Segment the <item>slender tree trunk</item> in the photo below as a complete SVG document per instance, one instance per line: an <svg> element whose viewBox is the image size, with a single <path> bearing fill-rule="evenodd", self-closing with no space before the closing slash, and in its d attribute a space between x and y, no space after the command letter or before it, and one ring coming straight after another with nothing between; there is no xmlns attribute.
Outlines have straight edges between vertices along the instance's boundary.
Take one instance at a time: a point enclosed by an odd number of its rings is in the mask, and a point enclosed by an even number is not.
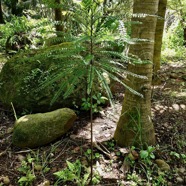
<svg viewBox="0 0 186 186"><path fill-rule="evenodd" d="M0 24L4 24L5 23L3 17L3 13L2 9L1 0L0 1Z"/></svg>
<svg viewBox="0 0 186 186"><path fill-rule="evenodd" d="M186 27L183 28L184 32L184 41L183 45L186 47Z"/></svg>
<svg viewBox="0 0 186 186"><path fill-rule="evenodd" d="M55 21L58 22L55 26L56 27L56 31L59 32L63 31L62 20L63 20L62 11L60 7L60 0L55 0L56 8L54 9L55 15Z"/></svg>
<svg viewBox="0 0 186 186"><path fill-rule="evenodd" d="M18 15L17 9L16 5L17 7L18 0L11 0L11 13L14 15Z"/></svg>
<svg viewBox="0 0 186 186"><path fill-rule="evenodd" d="M114 137L119 146L127 146L134 145L139 147L146 145L155 145L155 134L153 124L151 120L151 93L152 71L152 63L148 62L153 62L154 44L155 33L157 17L154 15L157 13L159 0L134 0L133 11L133 16L132 21L136 22L140 22L140 24L132 24L132 38L143 39L138 41L134 44L130 46L130 50L129 52L137 58L141 58L141 60L146 61L146 63L138 64L129 64L128 70L134 73L146 76L146 79L142 79L129 75L127 77L129 86L145 96L142 98L132 93L128 90L126 90L124 101L122 107L121 115L118 122Z"/></svg>
<svg viewBox="0 0 186 186"><path fill-rule="evenodd" d="M154 70L154 79L156 82L156 75L158 70L160 70L161 62L160 64L161 58L161 53L162 41L164 26L165 18L165 14L166 10L167 0L159 0L158 15L159 16L157 20L156 32L155 37L154 56L153 58Z"/></svg>

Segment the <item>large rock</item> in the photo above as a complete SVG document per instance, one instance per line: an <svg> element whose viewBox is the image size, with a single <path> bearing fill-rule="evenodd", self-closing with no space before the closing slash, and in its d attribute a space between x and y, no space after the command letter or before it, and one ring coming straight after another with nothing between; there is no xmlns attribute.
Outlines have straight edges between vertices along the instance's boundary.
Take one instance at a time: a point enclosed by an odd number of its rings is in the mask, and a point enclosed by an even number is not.
<svg viewBox="0 0 186 186"><path fill-rule="evenodd" d="M74 122L77 117L74 111L70 109L66 108L62 108L64 109L59 109L51 112L26 115L18 119L15 123L13 133L12 141L14 145L22 148L27 147L32 148L44 145L49 143L55 140L67 132L72 126Z"/></svg>
<svg viewBox="0 0 186 186"><path fill-rule="evenodd" d="M56 54L63 46L60 45L56 46L52 46L45 49L30 51L16 55L10 59L6 63L3 67L0 76L0 102L6 107L11 108L11 101L14 106L17 113L21 113L27 111L27 113L47 112L53 110L66 107L71 108L75 105L73 104L80 105L81 98L85 97L86 92L85 90L86 88L85 83L78 84L82 87L78 87L79 93L74 91L72 95L65 100L63 96L64 91L60 94L56 102L51 106L51 102L56 92L61 88L61 82L65 81L65 78L71 79L69 78L74 74L70 74L70 73L63 79L54 82L48 86L42 89L39 89L40 87L46 79L50 79L51 76L56 76L53 74L62 73L66 70L67 67L63 65L64 60L68 60L64 57L58 56Z"/></svg>

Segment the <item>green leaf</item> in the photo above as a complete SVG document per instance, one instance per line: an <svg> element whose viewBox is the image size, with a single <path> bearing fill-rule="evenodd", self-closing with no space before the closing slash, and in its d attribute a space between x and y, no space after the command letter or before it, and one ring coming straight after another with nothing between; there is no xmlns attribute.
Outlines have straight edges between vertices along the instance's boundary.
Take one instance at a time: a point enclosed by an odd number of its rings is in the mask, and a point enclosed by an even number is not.
<svg viewBox="0 0 186 186"><path fill-rule="evenodd" d="M142 159L146 159L149 155L149 153L145 150L141 150L140 152L140 156Z"/></svg>
<svg viewBox="0 0 186 186"><path fill-rule="evenodd" d="M86 173L85 173L83 177L82 185L87 185L88 183L87 182L90 175L90 172Z"/></svg>
<svg viewBox="0 0 186 186"><path fill-rule="evenodd" d="M68 161L66 161L67 165L70 170L70 171L74 171L75 167L74 164Z"/></svg>
<svg viewBox="0 0 186 186"><path fill-rule="evenodd" d="M53 174L59 178L63 178L65 175L65 174L64 170L59 171L54 173Z"/></svg>
<svg viewBox="0 0 186 186"><path fill-rule="evenodd" d="M27 177L23 176L18 180L18 183L23 182L27 182L28 181Z"/></svg>
<svg viewBox="0 0 186 186"><path fill-rule="evenodd" d="M91 149L87 149L86 153L89 154L91 154Z"/></svg>
<svg viewBox="0 0 186 186"><path fill-rule="evenodd" d="M156 148L152 146L148 146L147 151L150 153L154 151L155 149Z"/></svg>
<svg viewBox="0 0 186 186"><path fill-rule="evenodd" d="M99 153L95 153L95 158L99 158L100 156L100 154Z"/></svg>

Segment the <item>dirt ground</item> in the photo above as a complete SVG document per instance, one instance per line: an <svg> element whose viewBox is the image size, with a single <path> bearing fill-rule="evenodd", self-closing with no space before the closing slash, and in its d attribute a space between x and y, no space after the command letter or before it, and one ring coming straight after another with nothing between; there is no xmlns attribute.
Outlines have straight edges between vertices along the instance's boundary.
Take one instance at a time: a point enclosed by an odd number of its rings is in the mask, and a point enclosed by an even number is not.
<svg viewBox="0 0 186 186"><path fill-rule="evenodd" d="M14 123L14 119L12 111L4 109L0 102L0 186L3 185L16 186L22 184L17 181L24 176L28 179L30 173L36 177L29 184L29 180L22 185L27 185L42 186L55 185L56 179L56 177L52 174L67 167L66 160L73 162L79 159L83 165L89 166L90 132L90 119L88 114L81 114L75 123L73 129L60 139L53 143L46 146L35 149L19 149L11 144L12 129ZM186 185L186 159L184 155L186 155L186 69L186 63L180 62L163 65L162 70L159 75L162 81L159 86L153 86L152 105L152 117L156 133L157 145L159 145L159 150L157 150L155 155L168 163L171 168L171 177L167 177L167 181L165 185ZM121 110L121 104L124 96L122 91L118 91L116 95L115 108L108 107L104 108L100 113L95 116L93 121L94 141L94 154L98 156L93 160L96 168L100 174L101 180L99 185L122 185L129 186L133 184L124 174L121 168L126 154L129 152L129 149L117 147L112 139ZM67 182L66 185L76 185L75 183ZM24 167L23 161L27 162ZM122 152L119 156L117 152ZM56 185L65 185L61 183Z"/></svg>

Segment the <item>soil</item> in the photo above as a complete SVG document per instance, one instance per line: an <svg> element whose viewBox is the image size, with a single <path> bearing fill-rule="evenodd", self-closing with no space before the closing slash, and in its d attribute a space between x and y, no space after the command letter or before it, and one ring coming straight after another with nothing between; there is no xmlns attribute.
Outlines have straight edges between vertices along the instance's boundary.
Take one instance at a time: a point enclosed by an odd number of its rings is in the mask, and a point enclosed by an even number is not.
<svg viewBox="0 0 186 186"><path fill-rule="evenodd" d="M13 186L22 185L17 181L25 176L27 180L23 185L46 186L56 183L56 177L52 174L67 167L67 161L72 162L80 160L82 165L88 166L91 164L90 157L90 150L91 146L90 141L90 118L88 113L81 113L73 128L64 136L53 143L36 149L19 149L11 144L11 139L14 122L15 120L11 110L6 110L0 103L0 185L6 185ZM160 85L153 86L152 103L152 117L156 133L157 145L155 153L156 158L164 160L170 166L171 170L170 177L166 177L167 179L165 185L186 185L186 124L186 63L182 62L163 64L159 77L161 81ZM127 186L134 185L122 169L123 162L129 152L129 148L121 148L116 145L113 139L113 135L116 127L116 124L120 115L122 101L124 96L122 88L116 86L117 90L115 96L115 104L114 108L108 106L102 110L99 114L94 115L93 122L94 144L93 153L95 157L93 161L94 167L100 174L101 179L98 185L123 185ZM36 177L29 185L29 173ZM72 182L66 182L66 184L60 183L54 185L77 185ZM129 169L128 174L133 172ZM140 175L146 179L145 175Z"/></svg>

